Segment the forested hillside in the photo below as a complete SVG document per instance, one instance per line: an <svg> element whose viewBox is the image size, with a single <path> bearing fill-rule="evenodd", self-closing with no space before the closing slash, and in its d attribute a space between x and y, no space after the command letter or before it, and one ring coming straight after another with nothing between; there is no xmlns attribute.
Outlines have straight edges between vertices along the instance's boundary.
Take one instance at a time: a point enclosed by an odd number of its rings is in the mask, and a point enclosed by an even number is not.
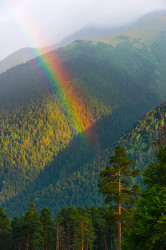
<svg viewBox="0 0 166 250"><path fill-rule="evenodd" d="M140 120L113 145L113 147L107 149L102 153L99 154L97 158L89 163L82 166L76 158L73 162L73 166L77 166L77 170L74 171L74 173L68 172L69 173L67 177L64 176L57 181L54 177L57 171L54 169L54 165L42 173L31 188L33 189L27 189L25 193L18 199L16 198L13 204L13 209L12 213L17 210L17 206L23 208L23 203L27 205L32 199L40 209L46 204L55 214L60 208L74 205L77 206L99 206L103 205L103 197L98 192L99 174L103 168L109 164L110 158L114 151L115 145L121 145L125 147L130 159L134 159L134 169L140 168L143 172L149 162L155 160L155 152L157 148L153 143L158 137L160 128L164 123L164 119L166 116L166 102L148 113L144 118ZM142 176L136 178L131 178L132 184L139 183L144 188L142 184ZM70 162L70 153L67 152L67 159L62 159L65 161L65 165L71 167ZM9 202L6 207L7 211L11 211L11 206L9 210L7 208L11 203ZM29 193L35 189L39 190L31 194Z"/></svg>
<svg viewBox="0 0 166 250"><path fill-rule="evenodd" d="M161 33L150 43L144 43L137 41L137 45L129 39L116 44L109 42L78 41L65 48L50 52L48 57L53 70L57 71L57 62L65 68L61 73L70 76L63 81L63 87L68 89L68 97L72 100L69 108L67 99L62 98L62 95L55 85L49 84L52 80L47 69L47 65L42 63L42 56L14 68L0 75L0 166L0 196L1 204L11 216L24 213L29 201L35 201L38 209L46 205L56 213L60 208L72 205L100 205L103 201L96 192L99 172L110 156L110 151L104 153L104 158L99 156L98 160L93 164L85 165L107 147L111 147L116 140L139 119L147 112L164 101L166 97L165 71L166 63L165 37L166 31L162 28ZM142 156L142 169L146 161L143 154L136 150L140 143L143 152L149 147L149 158L152 151L148 141L146 146L140 131L145 135L151 129L155 134L159 127L164 114L157 112L159 119L154 113L152 122L146 121L144 127L129 133L130 141L135 140L127 148L129 153L135 153L136 166L140 165ZM125 146L125 137L119 142ZM155 129L150 125L155 121ZM164 110L165 104L160 108Z"/></svg>

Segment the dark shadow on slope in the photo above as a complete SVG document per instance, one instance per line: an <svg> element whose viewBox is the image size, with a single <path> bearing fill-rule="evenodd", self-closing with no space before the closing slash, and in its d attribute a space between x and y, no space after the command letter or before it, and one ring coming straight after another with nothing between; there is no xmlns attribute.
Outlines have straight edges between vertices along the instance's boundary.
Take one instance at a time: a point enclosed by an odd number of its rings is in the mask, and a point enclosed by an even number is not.
<svg viewBox="0 0 166 250"><path fill-rule="evenodd" d="M30 201L35 201L36 198L35 193L39 192L51 184L56 185L58 181L68 177L73 173L79 170L83 170L82 167L91 160L96 157L99 152L103 151L106 147L111 147L114 142L134 123L145 114L148 110L152 108L152 105L146 105L146 109L144 103L140 103L140 105L135 105L134 108L132 104L127 104L119 109L114 110L112 114L104 117L100 120L96 122L96 124L85 132L75 136L66 149L60 152L57 157L55 157L51 163L47 166L45 168L32 183L29 184L26 189L22 191L19 195L2 205L10 217L17 215L22 215L26 210ZM44 206L48 206L47 202L41 205ZM154 107L156 104L157 100L154 101ZM55 203L56 198L51 202ZM40 201L38 201L39 207L40 209Z"/></svg>

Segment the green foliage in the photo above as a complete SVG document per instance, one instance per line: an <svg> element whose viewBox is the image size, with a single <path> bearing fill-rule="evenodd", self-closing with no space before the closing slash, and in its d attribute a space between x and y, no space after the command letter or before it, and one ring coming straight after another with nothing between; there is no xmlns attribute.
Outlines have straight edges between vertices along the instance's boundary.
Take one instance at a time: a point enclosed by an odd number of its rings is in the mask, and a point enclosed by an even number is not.
<svg viewBox="0 0 166 250"><path fill-rule="evenodd" d="M156 156L155 153L157 149L153 142L160 136L160 131L163 124L163 120L165 116L166 112L166 103L163 103L155 109L149 112L140 120L132 126L130 130L123 134L116 143L121 145L125 147L128 154L134 161L135 165L134 169L140 168L142 172L144 171L146 167L150 162L150 161L155 160ZM141 182L140 177L137 181L137 182Z"/></svg>
<svg viewBox="0 0 166 250"><path fill-rule="evenodd" d="M143 180L147 187L149 189L156 185L162 188L163 187L165 187L166 183L166 151L166 147L162 148L161 147L156 155L156 156L158 160L157 162L151 163L148 166L148 168L146 168L144 174L144 178Z"/></svg>
<svg viewBox="0 0 166 250"><path fill-rule="evenodd" d="M42 224L40 220L40 217L34 203L32 201L29 206L29 210L26 212L25 216L22 217L20 223L20 229L22 233L22 238L24 238L23 247L25 248L26 246L29 247L35 248L36 250L40 249L44 249L43 245L43 240L42 236L43 230Z"/></svg>
<svg viewBox="0 0 166 250"><path fill-rule="evenodd" d="M101 206L103 202L102 196L98 192L99 174L108 163L114 147L121 145L125 147L130 158L134 160L134 171L140 167L142 172L150 161L155 159L155 148L152 144L158 137L160 127L165 115L165 103L149 113L122 136L124 132L147 112L166 99L165 83L166 75L166 56L165 47L166 33L163 29L157 31L157 35L145 41L138 37L131 38L130 34L121 34L117 43L110 43L86 41L77 41L70 46L50 53L52 66L58 57L70 76L66 84L73 87L77 94L74 98L75 102L75 107L82 119L81 125L84 125L84 132L80 127L73 112L68 112L67 100L63 101L62 95L57 87L57 82L52 82L50 76L42 74L47 71L41 72L40 63L41 57L11 69L0 75L0 196L1 204L11 217L24 214L30 201L35 201L38 209L47 206L52 210L54 218L61 207L94 205ZM27 232L25 228L25 216L13 219L12 224L15 242L13 248L24 247L27 241ZM38 231L39 217L35 211L34 219L37 232L31 234L31 239L35 247L39 248L44 240L43 236L47 228ZM159 176L156 168L152 162L150 167L156 177L160 179L160 184L164 182L164 170L160 163L155 164L163 172ZM110 247L107 238L107 233L103 233L103 244L96 239L94 241L94 246ZM100 213L96 212L99 218L97 226L102 233L101 227L105 228ZM62 240L68 235L60 221L56 226L64 233ZM136 178L131 177L131 186L141 182L141 177ZM164 216L160 221L160 228L162 228L165 222ZM150 181L152 174L147 172L146 178ZM149 185L153 186L156 180L154 178ZM82 219L87 220L84 213ZM80 110L85 110L81 114ZM89 126L85 126L86 121ZM80 220L78 224L82 225Z"/></svg>
<svg viewBox="0 0 166 250"><path fill-rule="evenodd" d="M71 207L68 209L63 209L59 214L57 219L61 221L59 225L60 225L66 229L66 235L68 248L76 249L80 250L86 248L84 249L92 248L94 240L95 240L94 229L93 227L91 218L89 214L87 214L85 210L81 208L75 209L77 208ZM59 237L57 237L56 241L60 241ZM58 242L58 247L60 244L60 242Z"/></svg>
<svg viewBox="0 0 166 250"><path fill-rule="evenodd" d="M42 209L41 212L40 220L41 220L43 227L43 231L44 245L44 249L48 249L49 250L54 249L55 244L54 235L54 223L52 218L51 217L51 211L47 208L46 207Z"/></svg>
<svg viewBox="0 0 166 250"><path fill-rule="evenodd" d="M75 102L75 108L82 119L81 124L84 128L84 132L80 127L75 116L73 115L74 111L68 112L68 99L63 100L62 95L57 87L59 83L53 82L45 67L41 73L41 57L11 69L0 75L0 187L1 204L11 216L24 214L29 201L35 201L38 209L48 205L51 210L55 207L54 216L61 207L76 205L86 206L90 201L90 205L102 205L102 200L97 191L98 174L108 161L108 156L104 156L103 165L99 170L95 166L88 169L87 163L96 157L100 151L111 147L116 140L134 123L148 111L166 99L165 84L165 70L166 64L165 57L165 31L150 44L142 43L138 38L137 45L129 39L120 37L121 42L115 46L109 43L86 41L77 41L69 47L50 52L51 64L56 66L56 57L60 60L70 77L64 84L72 87L77 95L73 98ZM153 147L149 147L149 141L153 138L156 119L154 114L155 119L152 130L150 122L147 127L142 123L143 132L137 134L137 128L130 138L130 147L126 146L130 157L136 160L135 169L140 165L142 170L152 157ZM140 182L141 178L132 179L133 184ZM117 144L125 145L128 139L123 137L125 141ZM83 193L83 198L79 196L80 188ZM83 189L78 183L83 183ZM89 126L85 127L86 121ZM157 120L156 126L160 124Z"/></svg>
<svg viewBox="0 0 166 250"><path fill-rule="evenodd" d="M96 249L110 249L115 239L114 231L112 231L111 227L107 224L106 223L105 217L108 212L108 207L97 207L99 208L93 207L87 207L86 210L90 215L92 220L92 224L94 229L96 239L95 237L95 239L93 248Z"/></svg>
<svg viewBox="0 0 166 250"><path fill-rule="evenodd" d="M165 202L166 198L166 189L160 190L162 189L158 190L155 186L149 190L142 195L139 203L134 212L134 217L132 225L133 226L130 232L129 233L129 242L126 248L124 249L156 249L157 247L160 249L164 249L166 245L165 246L166 238L166 230L165 232L166 224L166 206Z"/></svg>
<svg viewBox="0 0 166 250"><path fill-rule="evenodd" d="M69 249L77 250L88 249L101 250L110 249L113 244L114 240L114 233L105 222L104 218L107 211L109 210L105 207L98 207L100 208L90 207L85 208L79 207L80 208L71 207L67 209L61 209L56 218L54 222L51 216L51 211L47 208L42 208L40 217L36 209L35 204L31 202L27 211L24 216L20 217L21 218L15 217L12 219L10 227L10 221L6 213L2 209L0 210L3 215L3 220L1 220L1 240L3 234L3 242L1 241L1 248L5 250L27 249L31 250L32 249L64 250ZM8 229L8 235L6 233ZM5 222L7 218L7 223Z"/></svg>
<svg viewBox="0 0 166 250"><path fill-rule="evenodd" d="M7 214L6 214L2 208L0 208L0 245L2 250L4 250L8 248L8 249L10 248L11 238L11 224Z"/></svg>
<svg viewBox="0 0 166 250"><path fill-rule="evenodd" d="M12 208L11 203L7 203L6 212L9 207L12 215L17 215L18 207L22 214L25 211L26 207L31 200L35 201L39 210L44 206L48 206L52 212L54 217L60 208L72 205L79 206L103 206L103 200L101 194L98 194L98 190L99 174L109 162L110 155L113 155L113 148L109 148L102 153L100 153L96 159L87 164L82 163L86 163L87 159L91 157L90 153L92 152L93 147L88 147L84 151L84 145L80 143L80 138L75 138L67 149L62 153L58 155L52 165L50 164L42 174L40 174L36 182L27 189L25 198L24 193L13 201L12 202ZM120 145L124 146L130 158L134 160L134 171L140 167L142 172L143 172L146 166L150 161L155 159L155 153L156 147L151 143L158 138L161 125L166 112L165 103L153 110L140 120L116 142L115 146ZM131 178L131 185L141 184L142 178L141 177ZM72 152L77 152L73 162L73 156ZM139 141L135 138L140 134ZM108 127L110 131L110 126L108 122ZM116 132L116 127L112 130ZM122 122L125 117L122 116ZM141 147L143 144L143 152ZM61 166L56 168L55 166ZM101 134L103 136L102 131Z"/></svg>
<svg viewBox="0 0 166 250"><path fill-rule="evenodd" d="M139 170L133 171L131 170L133 166L133 161L129 159L126 153L124 148L118 145L115 150L115 154L111 157L110 162L111 166L104 169L100 174L99 192L101 192L105 197L105 203L110 205L110 209L111 215L115 220L118 220L118 249L121 249L121 231L122 219L125 220L128 218L123 218L123 210L128 213L131 213L131 209L134 204L137 200L137 197L139 193L139 186L137 185L131 186L129 181L131 177L134 177L138 175L140 171Z"/></svg>
<svg viewBox="0 0 166 250"><path fill-rule="evenodd" d="M126 241L124 245L124 249L154 249L158 248L161 249L165 249L166 245L166 145L164 148L160 148L157 154L157 161L153 163L150 163L145 171L144 176L144 182L147 186L147 190L143 191L139 202L134 212L132 225L129 230L126 237Z"/></svg>
<svg viewBox="0 0 166 250"><path fill-rule="evenodd" d="M22 219L17 217L16 215L12 220L11 222L12 232L12 246L14 250L17 249L19 249L19 247L23 246L25 240L21 230L22 230L21 225Z"/></svg>
<svg viewBox="0 0 166 250"><path fill-rule="evenodd" d="M133 161L129 159L123 147L117 146L115 150L115 155L111 156L110 162L111 166L110 167L106 167L100 174L100 178L101 180L99 184L99 192L101 192L105 197L105 202L106 204L110 204L112 209L116 211L115 215L118 214L118 205L120 201L120 206L125 209L125 212L134 202L136 197L139 190L138 184L131 187L131 186L129 181L131 177L134 177L139 174L139 170L133 171L132 172L133 162Z"/></svg>

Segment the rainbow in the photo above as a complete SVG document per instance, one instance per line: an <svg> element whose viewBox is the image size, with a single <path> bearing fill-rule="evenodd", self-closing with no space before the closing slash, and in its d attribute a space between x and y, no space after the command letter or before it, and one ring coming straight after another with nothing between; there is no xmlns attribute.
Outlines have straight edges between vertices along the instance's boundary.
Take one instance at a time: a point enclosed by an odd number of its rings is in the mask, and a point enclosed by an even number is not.
<svg viewBox="0 0 166 250"><path fill-rule="evenodd" d="M39 66L42 75L47 85L49 85L55 92L58 97L59 101L60 102L65 113L70 119L71 125L74 129L76 133L80 133L88 129L94 123L94 119L89 109L82 101L80 90L76 86L72 81L68 71L63 64L61 59L56 52L52 53L47 53L43 54L41 49L36 49L35 54L36 58L36 62ZM37 28L34 23L32 23L30 18L25 14L27 14L19 5L13 4L11 0L6 0L5 3L8 10L10 14L13 18L15 20L16 24L24 35L27 40L29 40L32 47L38 47L38 40L44 41L43 36L42 37L38 31L37 33ZM44 43L47 44L46 40Z"/></svg>
<svg viewBox="0 0 166 250"><path fill-rule="evenodd" d="M53 89L56 94L63 109L65 113L68 117L72 126L74 129L76 133L80 133L84 131L90 127L94 121L90 111L89 110L82 101L80 90L76 86L72 81L67 69L65 67L58 55L54 53L50 52L51 53L42 54L42 56L36 58L37 62L37 63L42 71L43 72L41 72L47 85Z"/></svg>

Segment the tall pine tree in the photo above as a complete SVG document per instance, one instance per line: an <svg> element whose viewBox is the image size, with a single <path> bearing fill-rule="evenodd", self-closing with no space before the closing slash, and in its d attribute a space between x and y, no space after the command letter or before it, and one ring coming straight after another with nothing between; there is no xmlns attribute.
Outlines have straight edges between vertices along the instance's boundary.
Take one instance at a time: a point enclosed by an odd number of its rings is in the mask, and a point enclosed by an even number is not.
<svg viewBox="0 0 166 250"><path fill-rule="evenodd" d="M10 248L11 238L11 224L7 214L4 212L3 208L0 208L0 249L5 250Z"/></svg>
<svg viewBox="0 0 166 250"><path fill-rule="evenodd" d="M55 242L54 237L54 223L52 218L51 217L51 212L48 208L44 207L41 211L41 214L40 219L42 223L44 231L43 232L44 244L44 248L45 250L49 250L54 249L54 244L55 246L54 240Z"/></svg>
<svg viewBox="0 0 166 250"><path fill-rule="evenodd" d="M110 204L110 207L112 211L113 217L117 219L118 223L118 250L122 249L121 248L121 237L122 217L122 210L125 212L129 213L131 209L137 198L137 197L139 190L139 186L135 185L131 188L130 182L130 178L135 176L141 172L139 170L133 171L132 172L133 165L133 161L129 159L125 151L124 147L118 146L117 146L115 150L115 155L111 156L110 162L111 166L110 167L106 167L100 174L101 182L100 180L99 187L99 192L103 193L105 197L105 202L106 204Z"/></svg>
<svg viewBox="0 0 166 250"><path fill-rule="evenodd" d="M43 226L40 220L40 217L33 201L29 204L29 208L25 215L21 219L21 224L22 232L25 238L24 248L27 249L33 249L40 250L44 249L44 244L42 234L43 236ZM26 248L25 247L26 245Z"/></svg>

